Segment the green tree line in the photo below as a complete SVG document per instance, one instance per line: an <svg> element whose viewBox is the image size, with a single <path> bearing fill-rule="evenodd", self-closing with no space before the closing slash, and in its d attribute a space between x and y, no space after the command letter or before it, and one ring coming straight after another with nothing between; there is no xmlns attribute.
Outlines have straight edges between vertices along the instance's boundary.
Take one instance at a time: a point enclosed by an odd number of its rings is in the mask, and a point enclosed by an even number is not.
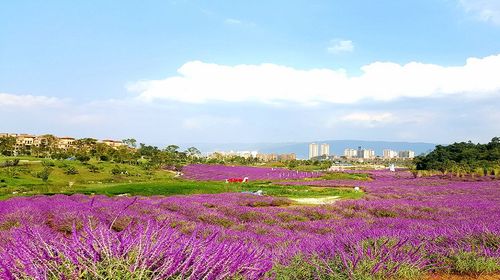
<svg viewBox="0 0 500 280"><path fill-rule="evenodd" d="M75 159L84 162L94 159L100 161L111 161L119 163L136 164L144 164L152 167L169 166L173 168L188 163L201 162L201 153L196 147L191 147L182 152L178 145L170 145L162 149L157 147L140 143L138 147L136 139L125 139L121 141L127 145L116 147L112 147L93 138L84 138L75 140L69 148L63 149L58 146L58 141L56 137L51 135L42 136L45 140L39 145L16 145L16 138L12 137L0 137L0 154L6 156L30 156L42 158L59 159Z"/></svg>
<svg viewBox="0 0 500 280"><path fill-rule="evenodd" d="M458 174L465 174L476 173L486 175L495 174L500 168L500 137L494 137L488 144L475 144L471 142L460 142L445 146L443 145L437 145L433 151L426 155L417 156L414 160L417 170L435 170L443 172L448 172Z"/></svg>

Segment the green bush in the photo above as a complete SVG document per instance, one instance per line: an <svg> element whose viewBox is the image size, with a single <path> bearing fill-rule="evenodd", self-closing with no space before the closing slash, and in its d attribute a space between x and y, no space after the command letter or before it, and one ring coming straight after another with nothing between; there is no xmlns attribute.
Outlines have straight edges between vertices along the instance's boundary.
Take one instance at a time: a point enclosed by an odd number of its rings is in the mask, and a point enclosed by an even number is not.
<svg viewBox="0 0 500 280"><path fill-rule="evenodd" d="M128 174L128 171L124 168L119 167L121 166L116 165L115 167L110 170L112 171L110 171L112 175Z"/></svg>
<svg viewBox="0 0 500 280"><path fill-rule="evenodd" d="M43 180L41 181L47 182L51 173L52 173L52 168L46 166L43 170L37 173L36 176L41 179Z"/></svg>
<svg viewBox="0 0 500 280"><path fill-rule="evenodd" d="M449 263L451 268L451 272L461 274L477 275L485 273L493 273L500 272L500 260L493 258L489 257L481 256L473 252L459 252L449 257Z"/></svg>
<svg viewBox="0 0 500 280"><path fill-rule="evenodd" d="M78 154L80 155L76 155L76 159L81 162L84 163L89 161L90 159L91 158L87 155L83 154Z"/></svg>
<svg viewBox="0 0 500 280"><path fill-rule="evenodd" d="M43 160L42 162L42 166L49 167L54 167L55 165L56 164L52 161L48 160Z"/></svg>
<svg viewBox="0 0 500 280"><path fill-rule="evenodd" d="M89 172L94 173L99 173L99 167L95 165L90 164L88 167Z"/></svg>
<svg viewBox="0 0 500 280"><path fill-rule="evenodd" d="M278 264L274 266L272 270L268 273L268 277L282 280L295 279L293 280L309 279L332 280L336 279L343 280L352 279L365 280L404 279L421 279L423 275L423 271L412 265L404 263L397 263L389 262L385 263L385 268L373 273L373 269L378 262L368 259L360 260L355 269L350 274L341 259L337 257L332 259L323 260L316 256L305 256L297 255L287 264Z"/></svg>
<svg viewBox="0 0 500 280"><path fill-rule="evenodd" d="M79 171L73 166L69 166L65 169L64 173L67 175L74 175L79 174Z"/></svg>

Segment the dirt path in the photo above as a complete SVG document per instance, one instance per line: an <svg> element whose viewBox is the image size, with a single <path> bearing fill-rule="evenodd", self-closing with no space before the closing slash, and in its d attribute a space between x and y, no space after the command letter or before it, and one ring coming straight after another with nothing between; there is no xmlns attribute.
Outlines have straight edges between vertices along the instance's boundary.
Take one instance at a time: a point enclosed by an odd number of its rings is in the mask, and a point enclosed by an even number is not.
<svg viewBox="0 0 500 280"><path fill-rule="evenodd" d="M298 203L299 204L320 205L323 204L331 204L338 200L339 200L339 196L328 196L324 197L316 198L312 197L294 198L288 198Z"/></svg>

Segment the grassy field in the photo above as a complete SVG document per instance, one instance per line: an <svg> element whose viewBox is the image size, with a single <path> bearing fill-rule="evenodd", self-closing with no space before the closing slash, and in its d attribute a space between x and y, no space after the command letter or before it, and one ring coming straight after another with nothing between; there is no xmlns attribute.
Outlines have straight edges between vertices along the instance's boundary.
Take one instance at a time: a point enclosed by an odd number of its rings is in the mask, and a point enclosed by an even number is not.
<svg viewBox="0 0 500 280"><path fill-rule="evenodd" d="M253 181L241 184L227 184L223 182L215 182L193 181L176 178L174 173L161 170L148 170L136 165L120 164L92 161L85 163L69 160L43 160L35 158L23 157L17 166L0 167L0 200L16 196L26 196L40 194L55 194L59 193L68 194L80 193L87 194L122 195L143 195L147 196L158 195L183 195L207 193L237 192L262 190L267 195L295 198L336 196L353 199L361 197L363 193L355 192L349 188L324 188L301 186L280 186L264 181ZM333 173L325 175L322 179L346 179L365 180L369 178L362 174L347 174ZM40 175L46 169L51 170L47 181L43 180ZM12 161L14 158L0 157L0 166L8 160Z"/></svg>

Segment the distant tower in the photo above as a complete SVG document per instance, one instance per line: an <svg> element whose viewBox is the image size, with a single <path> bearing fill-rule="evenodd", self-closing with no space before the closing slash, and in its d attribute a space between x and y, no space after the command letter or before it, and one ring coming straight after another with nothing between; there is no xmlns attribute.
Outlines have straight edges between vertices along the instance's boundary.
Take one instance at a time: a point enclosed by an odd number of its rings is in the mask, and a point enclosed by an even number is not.
<svg viewBox="0 0 500 280"><path fill-rule="evenodd" d="M309 159L311 159L319 156L319 148L318 144L314 143L310 143L312 144L309 144Z"/></svg>
<svg viewBox="0 0 500 280"><path fill-rule="evenodd" d="M330 145L325 143L324 143L320 145L320 156L329 156L330 154Z"/></svg>

